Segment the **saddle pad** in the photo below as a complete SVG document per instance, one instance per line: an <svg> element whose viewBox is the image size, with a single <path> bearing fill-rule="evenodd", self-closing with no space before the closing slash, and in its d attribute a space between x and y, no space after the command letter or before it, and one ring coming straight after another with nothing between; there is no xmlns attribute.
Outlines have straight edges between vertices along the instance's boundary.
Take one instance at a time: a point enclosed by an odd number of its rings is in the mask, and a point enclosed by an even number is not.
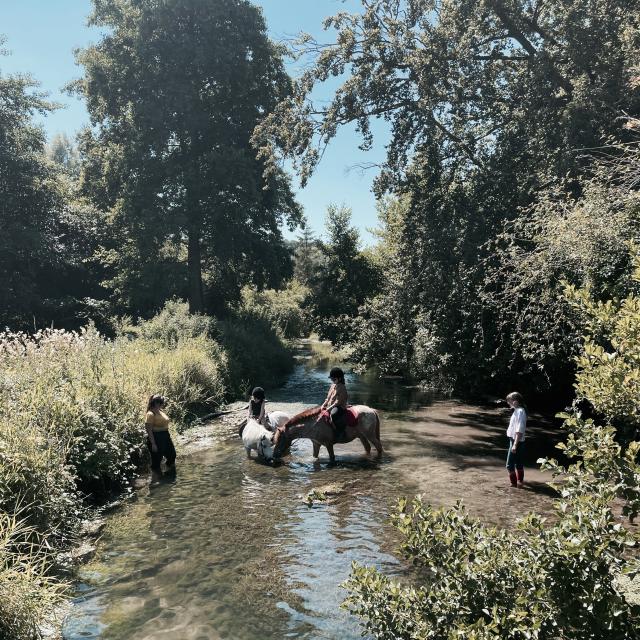
<svg viewBox="0 0 640 640"><path fill-rule="evenodd" d="M347 425L352 427L356 425L358 421L359 413L352 407L347 407Z"/></svg>
<svg viewBox="0 0 640 640"><path fill-rule="evenodd" d="M352 427L356 426L358 421L359 413L355 408L351 407L347 407L346 414L346 425ZM328 422L330 421L330 417L329 413L324 409L321 413L321 418Z"/></svg>

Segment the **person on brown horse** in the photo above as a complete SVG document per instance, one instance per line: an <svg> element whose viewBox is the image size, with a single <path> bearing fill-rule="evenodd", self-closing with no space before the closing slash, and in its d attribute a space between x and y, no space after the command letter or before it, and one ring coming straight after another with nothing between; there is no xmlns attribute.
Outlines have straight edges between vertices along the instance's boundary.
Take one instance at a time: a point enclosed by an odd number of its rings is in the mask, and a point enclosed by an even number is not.
<svg viewBox="0 0 640 640"><path fill-rule="evenodd" d="M346 388L344 372L338 367L333 367L329 373L329 377L333 383L324 402L321 407L322 410L326 410L330 416L332 425L337 435L344 433L346 427L347 411L348 393Z"/></svg>

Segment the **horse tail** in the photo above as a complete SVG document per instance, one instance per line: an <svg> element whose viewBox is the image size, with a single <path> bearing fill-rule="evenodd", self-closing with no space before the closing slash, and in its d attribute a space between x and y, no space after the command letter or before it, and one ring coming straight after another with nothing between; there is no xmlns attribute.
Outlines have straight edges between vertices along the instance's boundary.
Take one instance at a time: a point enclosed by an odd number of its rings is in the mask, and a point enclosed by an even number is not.
<svg viewBox="0 0 640 640"><path fill-rule="evenodd" d="M380 438L380 420L378 412L374 410L376 422L375 425L375 436L377 440L381 447L383 447L382 446Z"/></svg>

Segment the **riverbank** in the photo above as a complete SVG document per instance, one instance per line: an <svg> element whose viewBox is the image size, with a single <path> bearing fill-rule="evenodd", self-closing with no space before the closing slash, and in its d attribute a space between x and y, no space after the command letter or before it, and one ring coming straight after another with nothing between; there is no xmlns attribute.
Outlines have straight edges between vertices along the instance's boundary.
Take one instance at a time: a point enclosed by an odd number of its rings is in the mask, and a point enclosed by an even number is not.
<svg viewBox="0 0 640 640"><path fill-rule="evenodd" d="M65 626L65 640L108 637L115 640L156 640L166 638L231 637L243 640L279 638L289 634L302 638L337 637L348 640L361 637L357 623L339 608L344 594L338 586L348 575L352 559L385 568L393 575L409 575L395 555L399 538L387 522L394 501L402 495L427 494L430 501L440 505L462 497L474 513L509 525L529 508L545 510L551 501L534 462L528 461L529 490L512 492L507 486L503 457L506 411L426 396L397 382L347 374L352 400L380 408L385 452L381 460L365 455L359 441L336 447L337 464L331 468L325 451L314 461L310 444L299 440L282 465L272 466L247 459L237 433L238 420L232 413L178 435L180 455L176 476L140 486L134 501L125 505L109 520L93 560L79 569L76 598ZM269 408L293 412L321 401L328 387L327 372L334 360L331 352L320 354L306 344L297 355L297 365L283 386L268 391ZM532 424L532 434L545 439L547 426ZM306 498L326 494L326 501ZM240 402L229 409L244 407Z"/></svg>
<svg viewBox="0 0 640 640"><path fill-rule="evenodd" d="M90 326L80 331L47 330L31 335L6 331L0 335L0 549L0 593L7 594L0 606L0 636L20 640L35 636L62 599L68 563L76 562L70 549L83 556L76 543L84 536L83 525L104 505L127 492L137 474L149 464L143 425L146 400L152 392L168 397L167 411L176 432L182 432L201 413L209 413L230 398L242 396L250 379L280 381L293 364L291 349L268 323L245 312L225 321L189 314L186 304L171 301L157 317L121 328L115 339L107 339ZM250 356L255 344L261 344L260 355Z"/></svg>
<svg viewBox="0 0 640 640"><path fill-rule="evenodd" d="M470 512L484 521L509 528L528 511L547 515L554 495L545 484L550 478L539 470L534 457L549 450L560 435L551 421L536 415L531 418L525 490L510 489L504 468L504 433L508 410L436 398L424 406L407 406L400 385L369 389L360 378L350 377L358 403L367 392L388 398L381 405L384 454L381 460L365 455L359 441L336 447L337 465L330 467L325 450L316 461L308 441L297 441L290 455L277 467L246 459L237 429L242 410L178 435L180 455L177 473L150 484L146 477L132 500L109 518L94 558L79 569L76 598L65 626L65 639L161 640L165 638L232 637L241 640L270 640L292 634L302 638L333 637L349 640L361 637L357 623L340 609L342 581L347 577L352 560L384 569L390 575L409 579L412 571L397 559L398 533L388 525L388 514L397 498L421 493L430 504L448 506L461 498ZM272 391L270 408L293 413L316 402L307 385L316 373L319 382L325 364L319 369L299 364L284 387ZM633 585L624 585L631 598L638 594ZM297 393L304 403L286 400ZM242 409L245 403L234 403L229 409ZM247 619L248 608L256 613Z"/></svg>

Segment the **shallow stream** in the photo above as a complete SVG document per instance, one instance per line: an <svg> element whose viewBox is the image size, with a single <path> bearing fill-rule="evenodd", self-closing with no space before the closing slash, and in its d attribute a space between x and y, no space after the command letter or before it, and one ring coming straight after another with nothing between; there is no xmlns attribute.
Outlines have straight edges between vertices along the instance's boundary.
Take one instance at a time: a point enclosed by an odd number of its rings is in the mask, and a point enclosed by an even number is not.
<svg viewBox="0 0 640 640"><path fill-rule="evenodd" d="M386 520L397 498L422 493L428 502L447 506L462 498L471 513L493 523L508 526L527 511L547 512L550 502L543 475L535 468L535 459L549 448L555 435L547 424L531 420L528 432L526 490L509 489L504 466L508 411L436 398L392 380L383 381L348 373L347 382L352 402L372 405L382 412L381 438L386 451L380 460L366 456L359 441L336 447L337 465L330 467L325 449L314 461L309 441L297 441L282 465L271 467L247 458L234 428L221 428L213 447L178 460L178 475L138 489L136 499L111 516L92 562L80 569L75 600L63 628L65 640L96 638L107 640L262 640L288 638L351 640L362 637L357 621L339 607L347 593L339 586L348 577L352 561L377 566L388 574L402 576L407 570L394 554L399 539ZM327 372L331 364L317 346L302 345L298 354L298 364L284 386L267 393L272 408L296 409L322 402L328 388ZM312 489L335 491L330 501L307 506L302 500Z"/></svg>

